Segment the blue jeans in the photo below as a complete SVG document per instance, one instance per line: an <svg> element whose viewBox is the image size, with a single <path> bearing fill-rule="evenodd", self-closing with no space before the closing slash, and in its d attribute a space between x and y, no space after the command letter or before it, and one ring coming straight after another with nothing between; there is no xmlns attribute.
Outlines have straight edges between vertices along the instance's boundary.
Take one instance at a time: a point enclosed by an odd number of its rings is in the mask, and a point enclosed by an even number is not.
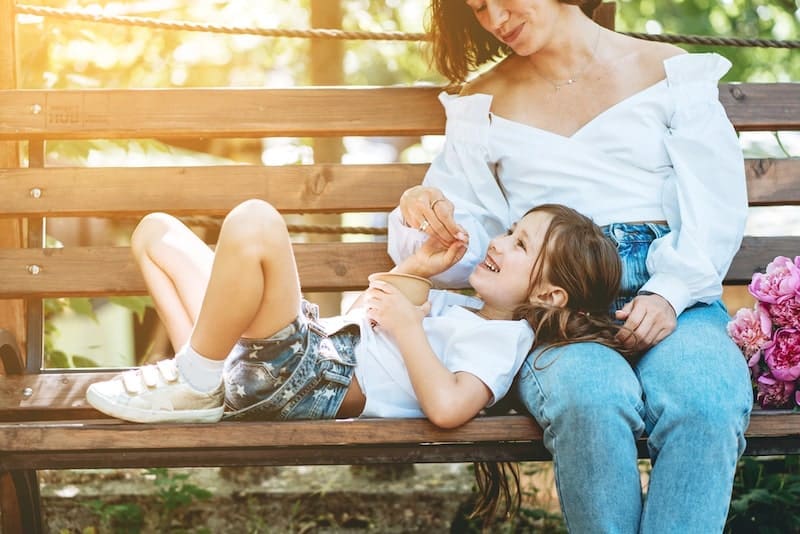
<svg viewBox="0 0 800 534"><path fill-rule="evenodd" d="M721 302L694 305L679 316L676 330L644 355L634 369L616 351L595 343L578 343L543 352L539 348L528 357L519 375L515 392L544 430L544 444L553 455L557 487L567 528L574 533L721 533L726 519L736 464L745 446L744 434L752 405L752 391L745 359L726 334L725 326L730 317ZM603 229L617 243L623 263L622 305L648 279L644 261L651 241L669 231L664 225L613 224ZM646 499L642 497L635 441L645 432L652 468Z"/></svg>

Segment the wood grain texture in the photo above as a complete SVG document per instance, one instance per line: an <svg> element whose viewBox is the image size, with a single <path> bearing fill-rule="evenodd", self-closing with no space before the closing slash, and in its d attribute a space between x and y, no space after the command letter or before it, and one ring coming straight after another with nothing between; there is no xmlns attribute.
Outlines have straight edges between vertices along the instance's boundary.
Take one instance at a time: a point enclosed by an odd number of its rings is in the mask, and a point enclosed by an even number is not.
<svg viewBox="0 0 800 534"><path fill-rule="evenodd" d="M155 211L164 211L177 215L223 215L238 203L251 198L266 199L283 213L328 213L389 211L396 206L402 193L408 188L422 182L428 164L314 164L314 165L267 167L247 165L198 167L94 168L69 167L36 169L0 168L0 217L33 216L72 216L131 217ZM800 204L800 159L754 159L745 161L751 206ZM163 194L163 186L170 183L170 195Z"/></svg>
<svg viewBox="0 0 800 534"><path fill-rule="evenodd" d="M98 168L69 167L38 169L0 168L0 216L129 216L163 210L176 215L190 214L223 215L240 202L253 198L267 200L283 213L325 213L389 211L396 206L403 191L421 182L428 164L386 164L364 165L316 164L269 167L247 165L198 167ZM164 194L164 184L169 184L169 194Z"/></svg>
<svg viewBox="0 0 800 534"><path fill-rule="evenodd" d="M442 87L342 87L336 88L304 87L281 89L186 89L0 90L0 139L48 139L135 138L258 137L281 136L320 137L355 135L409 136L444 133L444 112L436 97ZM720 99L737 130L800 130L800 83L738 83L720 85Z"/></svg>
<svg viewBox="0 0 800 534"><path fill-rule="evenodd" d="M69 247L41 249L0 249L0 298L33 297L124 295L144 294L146 288L128 247ZM387 255L385 242L345 243L334 242L330 243L295 243L295 250L303 291L329 291L358 290L366 287L368 274L390 269L393 264ZM753 273L762 270L777 255L794 256L800 248L800 237L746 237L730 268L725 282L731 284L748 284ZM38 274L30 274L34 265L38 270Z"/></svg>
<svg viewBox="0 0 800 534"><path fill-rule="evenodd" d="M124 295L143 294L146 288L129 249L125 247L68 247L41 249L0 249L0 298L61 296ZM348 290L366 288L369 273L388 270L393 265L386 251L386 244L382 242L358 243L299 243L294 246L303 291ZM34 266L38 274L31 274Z"/></svg>
<svg viewBox="0 0 800 534"><path fill-rule="evenodd" d="M445 114L435 95L442 89L431 87L312 88L304 87L283 89L210 89L57 90L53 91L34 90L0 91L0 139L39 138L74 139L105 138L109 139L167 137L183 138L212 137L242 138L276 136L320 137L354 135L386 135L403 136L442 133Z"/></svg>

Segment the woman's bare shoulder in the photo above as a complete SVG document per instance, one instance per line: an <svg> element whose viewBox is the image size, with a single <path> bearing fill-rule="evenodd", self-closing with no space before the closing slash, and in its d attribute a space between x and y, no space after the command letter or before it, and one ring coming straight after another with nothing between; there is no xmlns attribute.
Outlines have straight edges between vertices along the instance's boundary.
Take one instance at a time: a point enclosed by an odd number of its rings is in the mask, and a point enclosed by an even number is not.
<svg viewBox="0 0 800 534"><path fill-rule="evenodd" d="M617 38L615 45L614 55L617 59L612 61L621 72L617 72L632 83L645 87L665 78L666 74L664 66L664 62L669 58L686 53L683 49L667 43L643 40L620 34L616 34Z"/></svg>
<svg viewBox="0 0 800 534"><path fill-rule="evenodd" d="M510 58L507 58L468 82L464 84L459 95L486 94L496 96L500 93L507 87L509 80L509 62Z"/></svg>

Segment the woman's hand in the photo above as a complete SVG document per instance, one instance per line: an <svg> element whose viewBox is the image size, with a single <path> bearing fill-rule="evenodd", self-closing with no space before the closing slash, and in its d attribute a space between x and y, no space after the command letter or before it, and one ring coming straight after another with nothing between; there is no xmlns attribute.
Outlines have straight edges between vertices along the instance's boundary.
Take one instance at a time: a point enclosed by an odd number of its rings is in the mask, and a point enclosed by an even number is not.
<svg viewBox="0 0 800 534"><path fill-rule="evenodd" d="M625 321L623 328L617 336L623 344L638 351L645 351L654 346L674 331L677 323L675 311L666 299L656 294L638 295L620 310L616 312L616 318Z"/></svg>
<svg viewBox="0 0 800 534"><path fill-rule="evenodd" d="M405 191L401 197L399 205L405 223L409 226L427 233L444 245L448 247L457 241L468 243L468 236L465 230L456 223L453 215L454 207L451 201L437 188L422 186L415 186Z"/></svg>
<svg viewBox="0 0 800 534"><path fill-rule="evenodd" d="M420 306L416 306L410 302L408 298L395 287L388 283L380 280L376 280L371 282L365 294L366 315L373 325L381 329L395 339L402 337L404 332L411 328L421 328L422 319L430 312L431 304L427 302Z"/></svg>

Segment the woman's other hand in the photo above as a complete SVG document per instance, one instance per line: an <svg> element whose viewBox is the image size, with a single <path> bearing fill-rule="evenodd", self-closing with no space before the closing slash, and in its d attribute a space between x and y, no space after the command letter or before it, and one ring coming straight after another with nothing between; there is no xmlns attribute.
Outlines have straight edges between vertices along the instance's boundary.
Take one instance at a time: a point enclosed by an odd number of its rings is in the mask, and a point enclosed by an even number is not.
<svg viewBox="0 0 800 534"><path fill-rule="evenodd" d="M439 189L425 186L415 186L405 191L401 197L399 205L404 220L407 225L427 233L448 247L457 241L467 244L468 236L465 230L457 224L454 218L454 206Z"/></svg>
<svg viewBox="0 0 800 534"><path fill-rule="evenodd" d="M617 336L625 345L638 351L645 351L654 346L669 335L675 330L677 322L675 311L666 299L656 294L646 294L637 296L616 313L616 318L625 321L623 327Z"/></svg>

